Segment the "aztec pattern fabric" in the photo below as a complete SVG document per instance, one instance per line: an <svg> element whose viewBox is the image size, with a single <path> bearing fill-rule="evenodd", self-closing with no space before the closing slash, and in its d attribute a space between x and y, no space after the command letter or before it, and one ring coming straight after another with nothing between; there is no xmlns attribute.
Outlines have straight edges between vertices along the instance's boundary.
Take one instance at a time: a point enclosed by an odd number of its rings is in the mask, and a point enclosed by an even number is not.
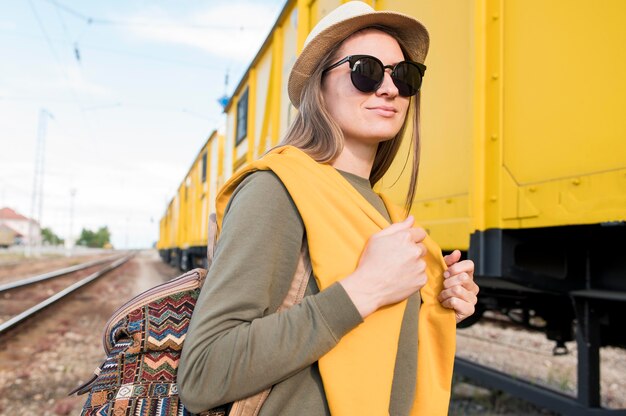
<svg viewBox="0 0 626 416"><path fill-rule="evenodd" d="M93 379L85 385L74 391L79 394L90 392L81 414L87 416L181 416L193 415L180 402L176 382L176 376L180 355L190 319L206 274L204 269L196 269L139 295L121 307L111 318L105 327L104 342L107 358L97 370ZM211 410L202 415L224 416L228 413L225 406Z"/></svg>

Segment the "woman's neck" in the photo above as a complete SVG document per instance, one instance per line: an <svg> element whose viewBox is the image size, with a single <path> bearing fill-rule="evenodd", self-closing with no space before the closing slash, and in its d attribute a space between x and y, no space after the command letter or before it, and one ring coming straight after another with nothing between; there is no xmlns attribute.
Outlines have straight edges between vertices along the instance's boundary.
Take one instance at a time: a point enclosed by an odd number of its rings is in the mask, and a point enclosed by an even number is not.
<svg viewBox="0 0 626 416"><path fill-rule="evenodd" d="M335 168L365 178L369 178L375 158L377 146L363 143L345 141L343 149L340 155L330 164Z"/></svg>

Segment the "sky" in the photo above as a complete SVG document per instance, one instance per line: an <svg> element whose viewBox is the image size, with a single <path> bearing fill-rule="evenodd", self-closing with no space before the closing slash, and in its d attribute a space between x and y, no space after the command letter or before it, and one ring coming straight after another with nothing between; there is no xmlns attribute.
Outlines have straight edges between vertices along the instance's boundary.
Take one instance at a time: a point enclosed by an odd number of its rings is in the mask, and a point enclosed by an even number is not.
<svg viewBox="0 0 626 416"><path fill-rule="evenodd" d="M94 230L106 225L111 232L115 248L142 248L152 246L158 238L159 220L198 152L213 130L224 126L226 120L218 99L232 93L267 36L286 0L207 0L203 1L111 0L107 2L67 0L0 0L0 207L9 207L28 217L38 218L38 209L31 210L38 138L43 138L43 191L41 225L52 229L60 238L77 237L83 227Z"/></svg>

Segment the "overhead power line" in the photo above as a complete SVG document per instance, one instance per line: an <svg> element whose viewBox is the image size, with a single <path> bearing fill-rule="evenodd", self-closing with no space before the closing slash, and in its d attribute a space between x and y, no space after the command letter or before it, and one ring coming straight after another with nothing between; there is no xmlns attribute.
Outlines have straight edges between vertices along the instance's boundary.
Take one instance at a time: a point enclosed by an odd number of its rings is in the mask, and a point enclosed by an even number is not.
<svg viewBox="0 0 626 416"><path fill-rule="evenodd" d="M223 25L195 24L185 23L159 22L158 21L152 22L132 21L105 19L86 15L55 0L44 0L65 12L75 17L84 21L89 24L128 26L153 26L162 27L166 26L177 27L184 27L198 29L241 30L246 30L246 27L241 25ZM265 26L258 26L259 30Z"/></svg>
<svg viewBox="0 0 626 416"><path fill-rule="evenodd" d="M221 66L211 65L206 65L191 61L178 60L167 57L158 56L142 53L121 50L88 43L82 43L81 47L83 51L98 51L123 56L128 56L137 59L156 61L166 63L188 67L194 67L209 70L217 70L222 71ZM0 30L0 35L5 35L39 40L43 37L39 35L24 33L9 32ZM73 47L73 43L53 37L46 37L46 41L50 41L54 44L62 44Z"/></svg>

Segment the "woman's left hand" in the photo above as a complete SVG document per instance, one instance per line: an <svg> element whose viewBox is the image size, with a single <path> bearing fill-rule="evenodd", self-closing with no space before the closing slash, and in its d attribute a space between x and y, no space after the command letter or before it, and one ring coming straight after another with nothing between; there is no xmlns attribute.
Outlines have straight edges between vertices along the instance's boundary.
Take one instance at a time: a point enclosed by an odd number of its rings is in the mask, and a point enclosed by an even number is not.
<svg viewBox="0 0 626 416"><path fill-rule="evenodd" d="M474 281L474 263L470 260L459 261L462 253L458 250L454 250L452 253L443 257L448 268L444 273L444 288L439 295L438 299L442 305L447 308L454 309L457 323L458 323L470 316L475 312L475 306L477 302L477 295L479 291L479 287Z"/></svg>

